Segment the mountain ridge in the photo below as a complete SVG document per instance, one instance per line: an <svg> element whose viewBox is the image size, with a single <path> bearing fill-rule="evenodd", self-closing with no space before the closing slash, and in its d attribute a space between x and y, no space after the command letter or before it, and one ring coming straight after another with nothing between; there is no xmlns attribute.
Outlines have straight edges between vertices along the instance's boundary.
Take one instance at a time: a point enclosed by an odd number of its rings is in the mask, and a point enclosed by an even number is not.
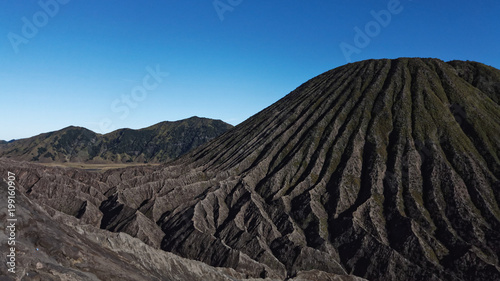
<svg viewBox="0 0 500 281"><path fill-rule="evenodd" d="M193 148L229 130L232 126L220 120L196 117L171 122L165 121L137 130L125 128L105 134L96 133L86 128L77 126L69 126L57 131L45 133L29 138L0 143L0 157L4 157L19 160L52 163L74 162L79 163L128 163L132 162L141 163L156 163L169 161L179 156Z"/></svg>

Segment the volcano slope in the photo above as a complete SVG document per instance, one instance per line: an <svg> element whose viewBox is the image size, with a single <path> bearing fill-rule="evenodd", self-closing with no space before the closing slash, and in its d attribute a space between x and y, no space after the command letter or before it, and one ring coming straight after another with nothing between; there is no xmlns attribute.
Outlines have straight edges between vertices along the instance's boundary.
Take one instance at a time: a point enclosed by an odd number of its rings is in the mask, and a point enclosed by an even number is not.
<svg viewBox="0 0 500 281"><path fill-rule="evenodd" d="M160 167L139 167L96 173L70 169L52 168L10 161L1 161L2 174L8 169L16 172L28 198L49 210L77 217L80 222L116 232L123 232L138 238L151 247L162 249L185 258L201 261L213 266L231 268L247 277L306 280L349 280L355 276L375 280L500 280L500 154L500 71L480 63L459 61L445 62L436 59L403 58L394 60L371 60L345 65L313 78L282 99L218 138L171 163Z"/></svg>

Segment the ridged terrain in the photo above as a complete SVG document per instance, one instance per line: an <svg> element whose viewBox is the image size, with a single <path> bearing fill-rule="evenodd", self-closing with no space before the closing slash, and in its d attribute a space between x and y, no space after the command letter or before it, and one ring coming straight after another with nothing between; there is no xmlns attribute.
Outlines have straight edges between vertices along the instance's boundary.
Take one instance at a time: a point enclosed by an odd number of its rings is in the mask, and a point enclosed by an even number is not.
<svg viewBox="0 0 500 281"><path fill-rule="evenodd" d="M0 141L0 157L18 160L48 163L63 163L67 162L80 163L154 163L170 161L231 129L232 125L222 122L224 121L195 117L173 122L162 122L149 127L137 130L127 129L120 129L104 135L98 134L82 127L71 126L58 131L42 134L31 138L9 141L11 142Z"/></svg>
<svg viewBox="0 0 500 281"><path fill-rule="evenodd" d="M203 263L182 258L173 254L148 246L138 239L123 233L112 233L87 225L83 225L75 218L51 209L43 208L21 193L16 196L16 262L16 274L9 273L5 264L0 269L0 280L5 281L15 280L66 281L76 280L89 281L111 281L115 280L146 281L186 280L195 281L218 280L230 281L239 280L247 280L240 274L231 269L211 267ZM7 186L6 182L0 182L0 194L3 198L7 198ZM1 210L7 210L7 200L1 200L0 205ZM0 212L0 219L5 222L8 218L6 212ZM1 241L7 241L7 235L2 231L0 237Z"/></svg>
<svg viewBox="0 0 500 281"><path fill-rule="evenodd" d="M46 168L42 171L35 165L3 161L0 167L16 171L29 197L46 206L77 217L82 221L115 232L125 232L156 248L218 267L228 267L248 276L282 279L308 276L309 280L333 280L355 276L373 280L500 280L500 104L500 71L479 63L457 61L446 63L438 59L417 59L370 60L339 67L310 80L285 97L227 133L170 164L159 167L142 167L94 173L62 168Z"/></svg>

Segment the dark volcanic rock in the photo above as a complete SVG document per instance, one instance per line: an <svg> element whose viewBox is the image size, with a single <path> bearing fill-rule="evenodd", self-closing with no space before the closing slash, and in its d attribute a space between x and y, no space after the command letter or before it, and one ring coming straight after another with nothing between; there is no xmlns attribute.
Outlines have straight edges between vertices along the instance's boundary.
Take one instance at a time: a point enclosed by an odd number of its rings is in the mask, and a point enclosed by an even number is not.
<svg viewBox="0 0 500 281"><path fill-rule="evenodd" d="M243 280L243 276L233 270L213 268L203 263L185 259L169 253L148 246L139 240L123 233L113 233L82 224L76 218L51 210L52 215L26 197L23 192L18 192L16 199L16 256L16 273L7 272L5 264L0 269L0 280L17 280L70 281L77 280L81 281L98 280L128 280L132 281L145 280L163 281L168 280L223 280L228 281ZM7 197L7 184L3 180L0 184L2 199ZM7 200L0 200L0 209L7 210ZM0 236L1 241L7 241L7 231L1 231ZM1 211L0 220L7 221L6 212Z"/></svg>
<svg viewBox="0 0 500 281"><path fill-rule="evenodd" d="M498 103L500 71L478 63L457 61L448 63L434 59L366 60L337 68L310 80L279 101L220 137L169 164L158 167L137 167L96 173L5 161L0 161L0 172L10 169L16 172L29 197L48 209L54 209L110 231L123 232L139 238L148 245L214 266L230 268L249 277L300 280L352 280L357 276L372 280L500 280L500 181L500 107Z"/></svg>

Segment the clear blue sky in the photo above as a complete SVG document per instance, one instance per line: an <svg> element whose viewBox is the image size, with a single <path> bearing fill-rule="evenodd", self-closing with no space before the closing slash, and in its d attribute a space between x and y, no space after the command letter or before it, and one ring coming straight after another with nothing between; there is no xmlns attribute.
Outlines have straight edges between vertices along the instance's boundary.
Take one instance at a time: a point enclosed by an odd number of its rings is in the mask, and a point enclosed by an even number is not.
<svg viewBox="0 0 500 281"><path fill-rule="evenodd" d="M40 3L49 3L45 9L35 0L3 0L0 6L0 94L1 104L0 139L6 140L23 138L73 125L85 127L103 134L117 128L142 128L166 120L172 121L193 116L221 119L235 125L273 103L312 77L347 63L346 56L340 46L351 46L350 61L358 61L372 58L435 57L445 60L457 59L479 61L500 69L500 0L470 1L445 1L393 0L309 0L265 0L218 0L216 10L213 0L153 0L149 1L113 0L41 0ZM170 73L156 81L149 73L156 70ZM371 11L382 12L381 23L374 24ZM364 33L368 27L369 43L357 34L356 27Z"/></svg>

